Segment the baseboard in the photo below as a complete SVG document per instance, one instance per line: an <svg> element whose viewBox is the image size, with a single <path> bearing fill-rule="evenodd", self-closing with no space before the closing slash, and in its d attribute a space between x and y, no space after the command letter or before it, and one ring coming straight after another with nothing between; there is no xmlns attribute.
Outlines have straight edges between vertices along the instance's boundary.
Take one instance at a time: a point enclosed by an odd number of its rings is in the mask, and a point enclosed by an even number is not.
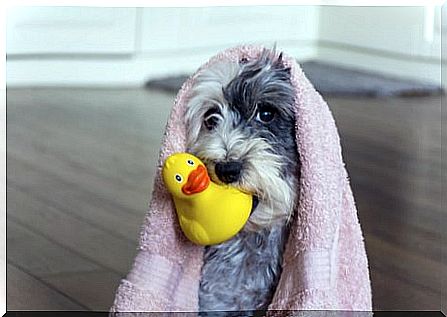
<svg viewBox="0 0 447 317"><path fill-rule="evenodd" d="M125 86L136 87L143 86L146 81L153 78L175 75L182 73L189 74L194 72L198 67L224 47L215 47L183 52L163 52L155 54L115 55L108 58L95 58L91 56L84 58L77 56L57 56L50 58L29 57L25 58L13 58L7 60L7 71L6 78L8 87L41 86ZM316 58L316 43L311 41L298 42L287 45L283 45L279 48L302 61Z"/></svg>
<svg viewBox="0 0 447 317"><path fill-rule="evenodd" d="M226 47L214 47L178 52L164 52L148 54L97 56L52 56L48 57L30 56L8 59L7 61L6 78L8 87L43 86L100 86L109 87L118 86L141 87L149 79L174 75L192 73L209 58ZM376 52L318 42L308 41L297 41L287 45L283 45L279 48L301 61L315 59L336 64L410 79L426 81L441 85L441 69L439 63L432 60L418 59L382 54Z"/></svg>

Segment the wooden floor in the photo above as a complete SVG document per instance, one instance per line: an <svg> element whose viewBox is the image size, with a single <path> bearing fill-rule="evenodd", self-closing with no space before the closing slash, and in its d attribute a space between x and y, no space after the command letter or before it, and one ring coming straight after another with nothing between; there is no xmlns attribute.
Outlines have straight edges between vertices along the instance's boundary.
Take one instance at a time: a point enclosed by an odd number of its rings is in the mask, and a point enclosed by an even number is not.
<svg viewBox="0 0 447 317"><path fill-rule="evenodd" d="M112 302L115 289L120 279L128 272L135 253L138 235L147 206L152 185L152 177L165 122L175 96L159 92L143 90L68 89L7 89L7 307L11 310L108 310ZM441 160L441 97L421 98L355 99L328 98L340 131L346 161L364 232L371 269L374 307L380 310L397 309L440 310L442 289L447 287L447 264L445 246L446 211L441 208L441 183L446 181L446 162Z"/></svg>

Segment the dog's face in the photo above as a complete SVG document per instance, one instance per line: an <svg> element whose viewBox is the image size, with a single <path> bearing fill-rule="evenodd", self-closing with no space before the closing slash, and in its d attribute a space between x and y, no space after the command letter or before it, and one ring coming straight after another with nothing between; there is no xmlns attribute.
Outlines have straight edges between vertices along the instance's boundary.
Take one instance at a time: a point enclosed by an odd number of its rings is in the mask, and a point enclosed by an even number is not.
<svg viewBox="0 0 447 317"><path fill-rule="evenodd" d="M203 71L198 77L193 88L193 94L187 106L186 121L188 130L187 135L187 149L204 161L213 180L218 183L228 183L245 191L252 192L260 202L251 215L246 228L254 230L286 221L292 213L296 196L298 164L295 137L295 116L293 110L295 92L290 80L290 70L283 65L281 57L270 51L265 50L257 59L249 61L244 60L238 63L223 62Z"/></svg>

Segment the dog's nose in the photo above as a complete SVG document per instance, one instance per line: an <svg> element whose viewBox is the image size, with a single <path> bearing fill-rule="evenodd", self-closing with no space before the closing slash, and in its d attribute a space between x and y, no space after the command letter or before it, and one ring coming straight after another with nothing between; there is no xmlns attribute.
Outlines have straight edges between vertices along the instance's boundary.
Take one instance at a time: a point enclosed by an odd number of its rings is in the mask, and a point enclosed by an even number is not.
<svg viewBox="0 0 447 317"><path fill-rule="evenodd" d="M218 178L223 182L228 184L234 182L238 180L240 176L242 168L242 163L238 161L231 161L229 162L218 162L215 166L215 172Z"/></svg>

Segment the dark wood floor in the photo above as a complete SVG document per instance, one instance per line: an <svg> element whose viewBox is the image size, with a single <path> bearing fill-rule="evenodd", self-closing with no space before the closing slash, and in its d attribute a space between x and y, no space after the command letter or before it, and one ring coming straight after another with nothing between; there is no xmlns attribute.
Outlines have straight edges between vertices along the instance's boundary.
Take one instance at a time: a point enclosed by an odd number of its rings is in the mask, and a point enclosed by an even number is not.
<svg viewBox="0 0 447 317"><path fill-rule="evenodd" d="M7 96L7 301L8 309L83 310L109 310L118 281L128 272L135 253L139 230L147 207L155 162L164 126L174 95L144 90L68 89L8 89ZM370 264L375 308L382 310L395 309L440 310L442 291L447 285L447 260L445 250L446 211L441 208L441 183L446 181L446 162L441 159L441 97L436 97L374 99L334 98L328 99L339 127L346 161L364 232Z"/></svg>

